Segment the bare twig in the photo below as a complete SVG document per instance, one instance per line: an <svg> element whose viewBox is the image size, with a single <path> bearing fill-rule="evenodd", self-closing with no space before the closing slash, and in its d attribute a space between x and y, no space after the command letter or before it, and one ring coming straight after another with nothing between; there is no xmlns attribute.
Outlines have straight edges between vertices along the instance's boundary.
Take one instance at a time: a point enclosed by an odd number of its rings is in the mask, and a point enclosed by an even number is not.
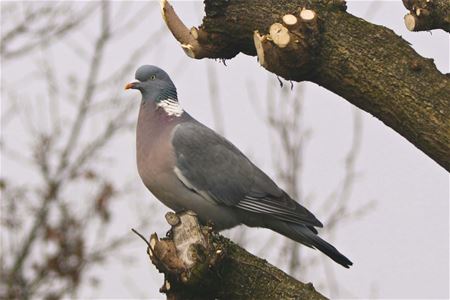
<svg viewBox="0 0 450 300"><path fill-rule="evenodd" d="M0 55L6 60L17 58L30 52L40 45L42 42L49 43L63 36L78 26L94 12L96 4L87 4L76 16L67 18L63 23L58 26L54 24L57 15L61 13L60 8L52 4L46 5L28 13L24 17L22 22L14 24L14 26L2 35L1 40ZM28 39L28 42L14 49L9 49L14 42L16 40L24 36L34 36L39 38L37 39ZM39 24L44 20L44 25Z"/></svg>
<svg viewBox="0 0 450 300"><path fill-rule="evenodd" d="M108 2L102 2L101 7L102 14L101 23L101 34L97 40L95 46L94 54L90 66L89 74L86 81L84 94L80 103L77 116L70 132L69 137L59 160L60 162L57 171L57 175L61 174L68 163L68 158L74 147L74 145L77 141L91 101L95 91L96 83L99 70L103 58L104 48L106 43L109 38L110 26L110 10Z"/></svg>
<svg viewBox="0 0 450 300"><path fill-rule="evenodd" d="M131 230L138 236L146 243L148 247L150 247L150 243L147 240L143 235L133 228Z"/></svg>
<svg viewBox="0 0 450 300"><path fill-rule="evenodd" d="M2 212L4 207L8 207L8 218L2 213L1 226L8 238L7 248L2 247L0 277L7 279L0 285L0 298L48 298L75 297L74 293L88 270L93 266L104 261L112 251L117 251L130 242L130 235L111 235L108 230L111 216L111 201L129 194L124 186L113 183L108 174L97 169L98 163L106 157L107 144L125 130L133 127L128 119L133 103L117 108L122 99L116 88L111 89L111 85L121 82L134 66L132 60L143 55L150 44L147 40L133 52L135 56L128 59L125 64L120 65L113 79L104 90L100 84L109 75L102 75L100 71L107 48L111 43L111 24L115 23L110 16L110 3L105 1L100 4L101 10L94 13L100 14L100 35L94 39L94 51L84 51L90 59L82 62L88 64L86 76L72 75L67 88L60 80L61 72L50 54L53 48L45 38L35 40L34 36L23 35L29 45L39 40L39 46L22 53L36 56L38 49L42 50L42 58L37 61L41 73L27 75L27 80L41 80L44 84L44 97L33 97L33 106L25 104L11 92L7 97L11 103L6 116L2 113L12 125L18 115L33 142L25 147L13 147L1 138L2 154L15 157L27 167L32 164L36 182L27 182L26 186L19 185L12 180L4 178L0 180L7 190L2 196ZM85 143L83 133L90 119L96 117L92 112L100 89L109 102L109 107L97 113L104 127L92 131L92 137ZM60 23L52 20L55 16L57 9L49 6L48 26L58 27ZM63 110L72 109L75 115L72 119L60 115L58 105L66 105ZM98 185L97 192L91 195L79 186ZM75 197L65 192L75 187L79 193ZM71 200L76 200L77 205L83 196L83 205L75 209ZM49 104L48 112L35 110L46 107L41 103ZM67 28L67 34L75 32L78 26ZM79 78L87 79L83 86L78 84ZM26 160L29 152L33 153L32 161ZM60 42L65 44L71 35ZM13 41L11 34L6 37ZM37 20L45 16L35 16ZM48 32L56 32L52 27ZM59 286L53 285L56 279ZM91 237L96 240L92 245ZM48 114L51 118L42 118ZM49 244L52 251L47 251ZM43 123L48 119L51 123Z"/></svg>

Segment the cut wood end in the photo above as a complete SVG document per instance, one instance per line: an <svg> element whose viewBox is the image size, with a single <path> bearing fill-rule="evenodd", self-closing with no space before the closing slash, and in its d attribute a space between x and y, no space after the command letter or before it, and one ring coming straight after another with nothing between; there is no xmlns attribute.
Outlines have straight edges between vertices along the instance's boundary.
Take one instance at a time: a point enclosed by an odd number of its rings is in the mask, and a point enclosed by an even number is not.
<svg viewBox="0 0 450 300"><path fill-rule="evenodd" d="M189 249L195 244L201 245L205 248L207 248L207 243L205 238L202 233L201 228L199 224L195 214L192 212L188 211L178 215L180 219L180 225L173 227L172 232L172 238L176 251L178 257L183 263L187 268L190 268L197 262L189 256Z"/></svg>
<svg viewBox="0 0 450 300"><path fill-rule="evenodd" d="M407 14L406 16L405 14L404 20L406 28L410 31L414 31L416 26L416 16L415 16L411 14Z"/></svg>
<svg viewBox="0 0 450 300"><path fill-rule="evenodd" d="M272 40L277 46L281 48L285 48L289 43L290 41L290 37L288 29L281 24L279 23L275 23L271 25L269 30L269 34Z"/></svg>
<svg viewBox="0 0 450 300"><path fill-rule="evenodd" d="M261 36L257 30L255 32L254 30L253 38L255 47L260 65L264 66L265 64L264 54L263 43L266 39L266 36Z"/></svg>
<svg viewBox="0 0 450 300"><path fill-rule="evenodd" d="M183 49L186 54L187 55L192 58L196 58L195 52L194 51L194 47L192 45L188 44L181 44L182 49Z"/></svg>
<svg viewBox="0 0 450 300"><path fill-rule="evenodd" d="M167 279L165 282L165 287L166 291L169 291L171 287L171 285L169 281Z"/></svg>
<svg viewBox="0 0 450 300"><path fill-rule="evenodd" d="M270 27L269 31L269 35L273 38L273 36L277 35L281 33L287 33L288 31L289 30L280 23L273 23Z"/></svg>
<svg viewBox="0 0 450 300"><path fill-rule="evenodd" d="M282 19L285 24L289 26L293 26L293 25L297 24L297 19L294 15L290 14L285 14L287 15L284 15Z"/></svg>
<svg viewBox="0 0 450 300"><path fill-rule="evenodd" d="M153 251L155 247L158 240L158 238L156 234L157 233L153 234L152 233L150 240L150 249Z"/></svg>
<svg viewBox="0 0 450 300"><path fill-rule="evenodd" d="M306 9L302 9L300 13L300 16L303 21L308 22L312 21L313 20L316 18L316 13L312 10Z"/></svg>
<svg viewBox="0 0 450 300"><path fill-rule="evenodd" d="M190 34L191 34L193 38L197 40L199 35L198 33L198 29L196 27L192 27L190 30Z"/></svg>
<svg viewBox="0 0 450 300"><path fill-rule="evenodd" d="M417 16L420 16L421 14L421 9L419 8L417 8L415 12Z"/></svg>
<svg viewBox="0 0 450 300"><path fill-rule="evenodd" d="M169 225L174 226L178 225L180 223L180 219L179 218L176 214L177 213L171 212L167 212L165 216L166 220L167 221Z"/></svg>

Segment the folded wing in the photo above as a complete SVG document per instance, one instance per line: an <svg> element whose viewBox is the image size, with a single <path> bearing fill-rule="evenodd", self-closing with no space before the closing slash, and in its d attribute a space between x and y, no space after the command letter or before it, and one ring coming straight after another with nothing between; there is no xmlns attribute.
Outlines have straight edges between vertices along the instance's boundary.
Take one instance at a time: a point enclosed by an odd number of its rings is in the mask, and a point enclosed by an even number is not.
<svg viewBox="0 0 450 300"><path fill-rule="evenodd" d="M179 124L174 129L172 141L177 161L176 172L177 176L185 185L205 198L218 204L236 207L240 209L297 224L322 227L321 223L312 213L292 199L282 190L263 172L257 167L241 152L227 140L198 122L193 121Z"/></svg>

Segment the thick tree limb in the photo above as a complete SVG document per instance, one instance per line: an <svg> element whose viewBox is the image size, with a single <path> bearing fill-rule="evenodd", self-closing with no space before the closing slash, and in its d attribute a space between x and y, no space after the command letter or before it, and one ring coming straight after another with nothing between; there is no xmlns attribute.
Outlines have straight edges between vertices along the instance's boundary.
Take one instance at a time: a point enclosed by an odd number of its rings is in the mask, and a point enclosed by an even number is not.
<svg viewBox="0 0 450 300"><path fill-rule="evenodd" d="M341 96L353 104L376 117L407 139L448 171L450 170L450 77L439 72L432 60L421 57L409 45L406 41L387 28L369 23L346 12L345 1L335 0L310 1L304 0L205 0L205 16L197 34L191 34L187 27L173 25L170 20L176 16L173 9L163 9L171 6L164 0L162 3L164 16L169 28L181 44L187 43L195 49L190 56L194 58L232 58L240 52L253 56L258 55L259 61L264 68L288 80L299 81L308 80L316 83ZM189 34L196 42L180 38Z"/></svg>
<svg viewBox="0 0 450 300"><path fill-rule="evenodd" d="M446 0L403 0L404 6L410 11L404 18L405 24L408 30L413 31L426 31L436 29L441 29L450 32L450 1Z"/></svg>
<svg viewBox="0 0 450 300"><path fill-rule="evenodd" d="M233 50L233 46L224 46L220 44L218 48L214 43L207 42L207 40L216 38L215 34L211 34L207 38L207 33L201 29L200 30L194 27L188 29L176 14L172 6L168 2L167 0L161 0L160 2L162 15L164 20L176 39L180 42L182 48L189 57L199 59L216 55L221 55L226 56L229 52ZM233 58L238 52L234 53L236 54L225 58Z"/></svg>
<svg viewBox="0 0 450 300"><path fill-rule="evenodd" d="M172 227L168 238L158 239L157 234L152 234L147 251L151 260L161 273L165 273L165 280L160 292L166 293L168 299L261 299L327 299L317 292L311 283L305 284L298 281L261 259L251 254L229 240L213 232L210 227L200 226L194 213L189 212L179 214L171 213L166 214L166 219Z"/></svg>

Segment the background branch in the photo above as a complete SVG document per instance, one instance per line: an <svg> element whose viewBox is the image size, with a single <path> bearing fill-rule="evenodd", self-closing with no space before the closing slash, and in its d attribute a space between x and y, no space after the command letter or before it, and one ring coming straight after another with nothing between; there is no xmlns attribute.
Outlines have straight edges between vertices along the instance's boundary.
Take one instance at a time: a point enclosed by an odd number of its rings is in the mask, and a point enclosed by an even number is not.
<svg viewBox="0 0 450 300"><path fill-rule="evenodd" d="M81 285L98 284L101 279L90 275L93 269L102 264L114 253L118 262L130 257L118 256L119 250L130 243L131 234L112 230L119 199L125 199L136 192L127 185L126 179L119 182L112 179L105 166L105 159L110 166L117 160L106 157L111 153L110 144L135 126L129 119L135 103L128 101L126 105L116 105L125 102L122 93L123 81L136 66L136 62L150 46L149 40L145 40L131 51L132 57L116 65L116 72L103 74L105 58L114 44L117 31L123 39L127 34L121 26L127 26L130 31L138 23L128 20L124 23L116 22L122 14L113 16L113 3L103 2L71 7L71 3L53 4L32 4L10 3L4 5L12 14L4 14L5 7L2 2L2 29L2 62L9 62L33 59L27 65L27 71L35 66L37 70L24 75L18 82L19 90L12 83L8 86L2 85L2 96L9 101L8 109L2 112L2 133L0 146L2 151L2 164L4 155L21 165L20 169L2 172L0 180L2 197L1 206L1 270L0 299L59 299L65 297L76 298ZM74 56L80 59L73 74L52 52L59 47L73 44L67 41L80 33L85 19L94 24L91 30L96 33L91 37L84 35L84 40L77 44L84 53L80 57L72 47L63 59ZM12 136L4 135L4 125L16 126L19 120L24 130ZM134 220L139 228L148 224L150 220L138 215ZM9 19L22 9L26 21ZM155 29L155 37L160 37L162 30ZM143 13L135 10L135 17ZM100 107L100 96L105 99ZM20 170L20 180L15 177ZM158 6L150 3L147 8ZM111 24L122 24L116 28ZM20 135L25 141L16 139ZM27 96L24 90L33 94ZM90 16L100 17L91 20Z"/></svg>

